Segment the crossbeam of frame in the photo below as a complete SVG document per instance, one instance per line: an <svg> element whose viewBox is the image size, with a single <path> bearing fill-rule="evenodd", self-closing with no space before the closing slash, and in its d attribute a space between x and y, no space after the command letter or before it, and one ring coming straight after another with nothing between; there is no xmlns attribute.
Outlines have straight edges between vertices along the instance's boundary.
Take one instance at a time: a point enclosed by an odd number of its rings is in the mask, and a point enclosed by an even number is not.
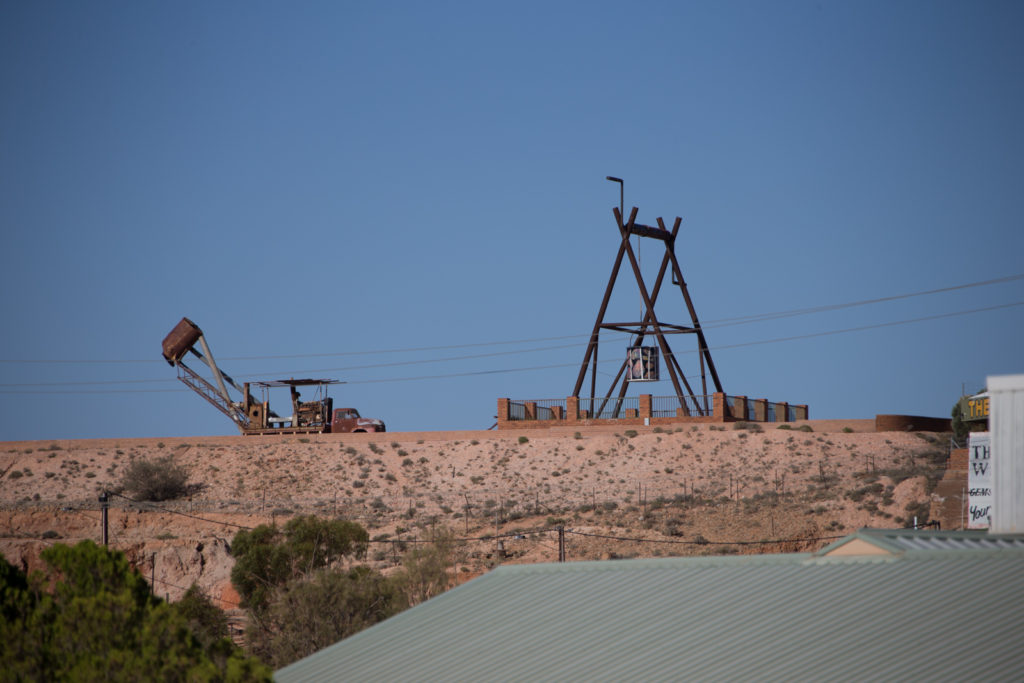
<svg viewBox="0 0 1024 683"><path fill-rule="evenodd" d="M601 329L618 331L636 335L635 345L640 345L650 329L659 346L681 407L685 414L690 414L683 397L689 395L700 414L709 414L707 376L709 372L717 392L724 394L721 383L674 251L675 242L681 223L681 218L677 217L671 231L667 230L661 217L657 219L658 227L636 224L637 207L633 207L629 219L625 224L618 208L613 209L621 240L619 248L572 395L578 397L586 377L587 368L591 369L591 401L596 400L596 378L600 333ZM628 258L644 303L644 314L641 321L605 323L604 318L624 257ZM666 338L667 334L693 334L697 337L704 405L698 400ZM654 309L670 266L672 273L672 283L679 286L691 320L690 326L659 322ZM630 240L631 235L663 241L665 251L652 291L648 291ZM622 382L618 395L619 400L624 397L628 387L628 380L623 377L629 361L624 359L599 409L592 408L594 415L601 414L615 389ZM615 410L617 414L623 402L617 400Z"/></svg>

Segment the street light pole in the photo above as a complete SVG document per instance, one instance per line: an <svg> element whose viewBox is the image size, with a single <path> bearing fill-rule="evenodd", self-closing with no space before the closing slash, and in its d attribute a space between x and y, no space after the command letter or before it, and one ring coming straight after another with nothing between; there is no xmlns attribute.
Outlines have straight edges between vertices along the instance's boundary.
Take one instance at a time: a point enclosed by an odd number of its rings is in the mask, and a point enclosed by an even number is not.
<svg viewBox="0 0 1024 683"><path fill-rule="evenodd" d="M610 176L606 176L606 180L616 182L620 185L620 216L624 217L624 181L619 178Z"/></svg>

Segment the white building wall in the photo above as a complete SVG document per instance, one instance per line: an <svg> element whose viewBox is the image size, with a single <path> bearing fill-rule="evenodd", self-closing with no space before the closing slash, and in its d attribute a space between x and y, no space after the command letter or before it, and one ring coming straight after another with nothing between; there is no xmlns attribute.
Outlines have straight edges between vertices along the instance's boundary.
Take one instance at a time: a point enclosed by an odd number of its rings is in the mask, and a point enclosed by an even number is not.
<svg viewBox="0 0 1024 683"><path fill-rule="evenodd" d="M993 499L991 533L1024 533L1024 374L987 377L987 388L990 394L990 409L989 428L991 435L991 445L993 476Z"/></svg>

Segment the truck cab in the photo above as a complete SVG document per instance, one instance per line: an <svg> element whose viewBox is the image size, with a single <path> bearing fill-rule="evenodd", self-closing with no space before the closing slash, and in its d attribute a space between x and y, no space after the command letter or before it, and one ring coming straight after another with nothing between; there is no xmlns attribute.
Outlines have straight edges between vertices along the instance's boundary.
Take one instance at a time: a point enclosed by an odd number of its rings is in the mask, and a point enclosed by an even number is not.
<svg viewBox="0 0 1024 683"><path fill-rule="evenodd" d="M331 433L381 432L386 432L385 424L381 420L374 418L365 418L360 416L358 410L351 408L338 408L333 411L331 426Z"/></svg>

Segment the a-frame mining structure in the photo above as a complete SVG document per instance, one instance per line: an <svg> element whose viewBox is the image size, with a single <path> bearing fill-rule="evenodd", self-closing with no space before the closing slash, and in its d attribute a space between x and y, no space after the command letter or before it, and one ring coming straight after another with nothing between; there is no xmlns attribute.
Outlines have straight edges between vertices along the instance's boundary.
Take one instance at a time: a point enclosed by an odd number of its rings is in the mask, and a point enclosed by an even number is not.
<svg viewBox="0 0 1024 683"><path fill-rule="evenodd" d="M637 207L633 207L628 222L624 224L619 208L613 209L621 241L614 264L572 395L579 398L589 368L591 372L590 393L592 416L601 416L610 400L617 418L630 382L630 357L625 357L600 406L597 405L596 381L600 332L605 329L634 335L631 347L640 347L647 335L655 338L671 380L683 414L711 415L711 406L708 395L708 374L716 392L724 392L675 253L675 243L682 219L677 216L670 232L660 216L655 227L636 223ZM643 300L643 318L637 322L605 322L605 316L624 256L628 259ZM668 341L668 335L693 335L696 339L700 365L701 395L695 393ZM631 243L632 235L661 242L666 249L652 290L648 290ZM690 325L667 323L657 317L654 308L671 267L671 286L678 286L690 318ZM619 386L617 400L610 398Z"/></svg>

